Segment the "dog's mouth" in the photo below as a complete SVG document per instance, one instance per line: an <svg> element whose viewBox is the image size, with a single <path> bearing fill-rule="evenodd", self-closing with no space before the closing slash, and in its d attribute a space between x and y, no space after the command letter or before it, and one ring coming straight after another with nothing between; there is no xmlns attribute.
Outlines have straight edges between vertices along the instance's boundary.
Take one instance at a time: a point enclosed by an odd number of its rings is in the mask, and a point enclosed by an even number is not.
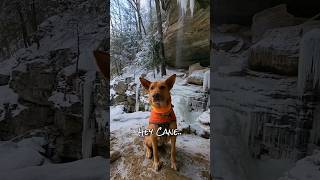
<svg viewBox="0 0 320 180"><path fill-rule="evenodd" d="M164 100L160 98L153 98L152 100L152 104L161 107L159 106L164 106L165 104L165 100Z"/></svg>

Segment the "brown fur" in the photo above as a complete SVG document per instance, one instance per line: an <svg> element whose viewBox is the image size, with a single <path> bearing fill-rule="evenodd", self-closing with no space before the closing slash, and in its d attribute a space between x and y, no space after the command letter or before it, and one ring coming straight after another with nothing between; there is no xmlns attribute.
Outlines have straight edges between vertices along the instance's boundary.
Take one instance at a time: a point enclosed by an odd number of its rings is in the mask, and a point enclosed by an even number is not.
<svg viewBox="0 0 320 180"><path fill-rule="evenodd" d="M141 83L147 91L149 95L149 101L153 108L159 111L165 111L171 107L171 98L170 91L175 83L176 75L174 74L167 79L162 81L151 82L143 78L140 78ZM161 136L159 137L154 133L149 136L145 136L144 142L146 150L146 157L150 159L153 154L153 168L157 171L159 170L162 164L159 159L158 148L158 144L162 144L168 142L170 139L171 149L171 168L177 171L176 158L176 136ZM158 124L149 124L147 128L149 129L153 129L153 132L156 132L158 128ZM176 121L172 121L169 125L169 129L177 129L177 125ZM156 94L160 94L160 99L155 99L154 96Z"/></svg>

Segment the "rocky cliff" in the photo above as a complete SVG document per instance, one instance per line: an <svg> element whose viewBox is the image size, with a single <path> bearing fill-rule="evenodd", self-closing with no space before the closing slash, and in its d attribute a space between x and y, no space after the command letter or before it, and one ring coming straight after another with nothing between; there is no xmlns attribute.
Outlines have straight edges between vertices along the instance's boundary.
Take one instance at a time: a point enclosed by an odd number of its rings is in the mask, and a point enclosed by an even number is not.
<svg viewBox="0 0 320 180"><path fill-rule="evenodd" d="M107 85L106 81L98 71L93 54L93 50L106 48L108 25L106 17L106 6L104 1L87 2L82 1L69 7L42 21L38 28L40 48L33 44L26 48L19 49L8 59L2 61L0 66L1 82L1 94L6 91L9 97L1 100L0 139L4 141L15 139L17 141L27 137L32 137L40 130L42 135L47 141L44 146L46 158L54 162L60 162L71 161L98 155L107 157L109 155L106 141L108 137L107 130L107 99L108 93L106 93Z"/></svg>
<svg viewBox="0 0 320 180"><path fill-rule="evenodd" d="M189 4L179 4L179 1L173 0L174 1L169 1L165 11L166 13L166 19L165 26L167 27L164 32L164 37L165 55L167 59L167 63L169 66L173 66L177 68L186 68L190 65L199 62L204 66L208 66L209 64L210 53L209 42L210 31L209 27L210 17L210 7L209 5L210 1L191 0L194 4L194 6L189 6ZM185 3L189 1L183 2Z"/></svg>

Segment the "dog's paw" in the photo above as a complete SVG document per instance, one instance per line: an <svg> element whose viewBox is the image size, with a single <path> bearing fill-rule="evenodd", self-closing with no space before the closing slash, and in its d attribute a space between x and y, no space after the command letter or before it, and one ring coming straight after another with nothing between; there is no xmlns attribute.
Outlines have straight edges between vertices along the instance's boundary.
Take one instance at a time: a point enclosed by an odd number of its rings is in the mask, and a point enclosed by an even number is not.
<svg viewBox="0 0 320 180"><path fill-rule="evenodd" d="M147 150L146 153L146 158L151 159L152 155L152 151L151 150Z"/></svg>
<svg viewBox="0 0 320 180"><path fill-rule="evenodd" d="M162 163L160 161L158 162L154 162L153 164L153 168L155 171L159 171L161 167Z"/></svg>
<svg viewBox="0 0 320 180"><path fill-rule="evenodd" d="M176 163L171 163L171 168L175 170L176 171L177 171L177 167Z"/></svg>

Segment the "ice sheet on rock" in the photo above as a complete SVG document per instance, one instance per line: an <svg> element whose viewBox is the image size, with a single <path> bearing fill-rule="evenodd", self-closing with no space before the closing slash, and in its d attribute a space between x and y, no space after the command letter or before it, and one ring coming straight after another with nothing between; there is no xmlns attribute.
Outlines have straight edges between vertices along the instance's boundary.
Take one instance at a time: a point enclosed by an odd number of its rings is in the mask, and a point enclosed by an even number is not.
<svg viewBox="0 0 320 180"><path fill-rule="evenodd" d="M303 36L302 41L300 47L299 61L298 76L298 88L301 93L305 90L307 81L311 81L312 83L312 87L315 88L320 86L320 31L318 28L307 33Z"/></svg>

